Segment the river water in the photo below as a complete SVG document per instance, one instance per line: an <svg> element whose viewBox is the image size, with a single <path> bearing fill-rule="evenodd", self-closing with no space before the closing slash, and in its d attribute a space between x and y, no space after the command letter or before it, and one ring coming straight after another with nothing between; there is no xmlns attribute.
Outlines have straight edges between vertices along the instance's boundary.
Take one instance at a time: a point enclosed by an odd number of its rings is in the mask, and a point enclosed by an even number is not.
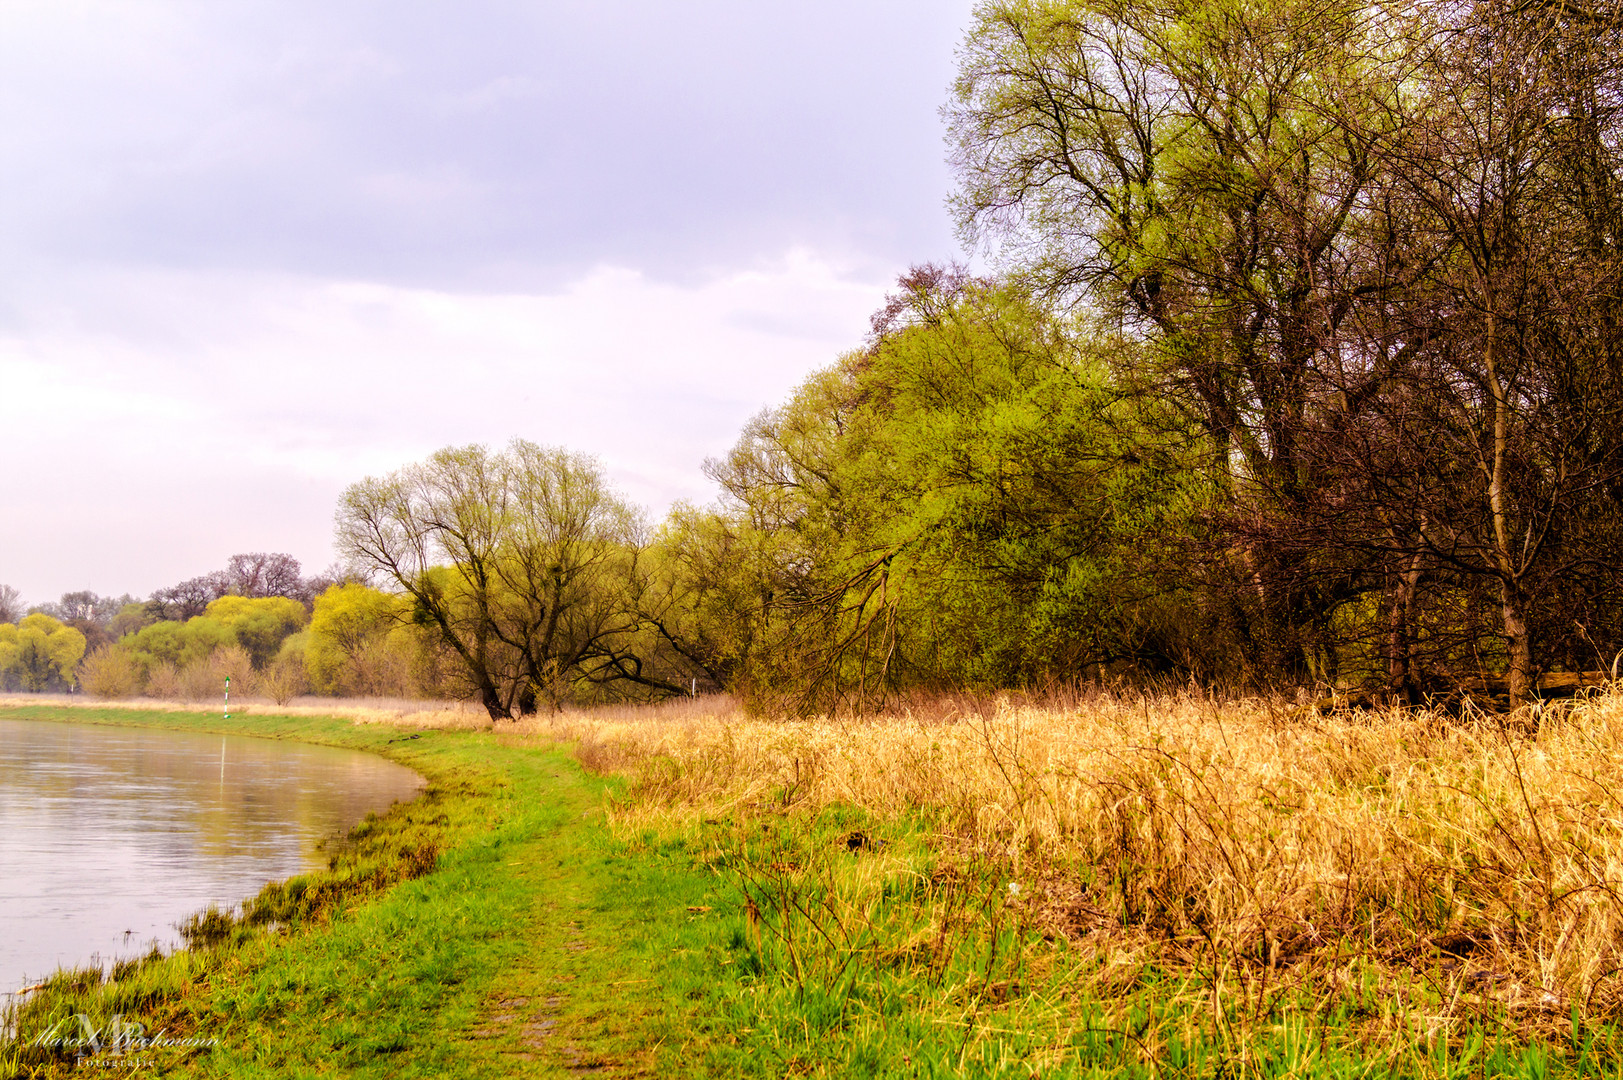
<svg viewBox="0 0 1623 1080"><path fill-rule="evenodd" d="M417 796L424 783L418 773L370 754L283 741L141 729L0 719L0 993L10 992L63 967L144 954L155 942L168 949L180 942L175 924L212 903L228 908L257 893L264 884L325 865L324 844L341 837L368 813Z"/></svg>

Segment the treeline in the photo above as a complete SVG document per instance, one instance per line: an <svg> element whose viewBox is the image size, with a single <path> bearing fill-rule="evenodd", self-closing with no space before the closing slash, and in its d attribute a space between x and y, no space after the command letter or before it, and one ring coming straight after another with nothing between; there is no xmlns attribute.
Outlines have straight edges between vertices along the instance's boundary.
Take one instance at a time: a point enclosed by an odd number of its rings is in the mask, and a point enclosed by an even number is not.
<svg viewBox="0 0 1623 1080"><path fill-rule="evenodd" d="M67 593L59 601L25 608L15 588L0 585L0 689L26 692L83 690L105 699L146 695L162 699L201 700L219 698L228 676L237 693L260 693L282 702L309 691L330 695L453 696L460 690L438 673L432 642L399 630L394 600L335 571L306 579L297 560L284 553L256 553L233 555L226 568L155 591L149 598L103 597L88 591Z"/></svg>
<svg viewBox="0 0 1623 1080"><path fill-rule="evenodd" d="M357 564L380 571L470 672L493 716L572 693L666 693L686 683L730 687L763 704L814 709L864 707L911 688L1022 686L1078 678L1173 678L1256 686L1349 686L1412 703L1496 675L1511 701L1535 692L1541 672L1609 668L1623 643L1623 182L1623 18L1616 5L1506 2L1363 4L1333 0L993 2L976 9L950 108L960 226L1002 266L994 281L927 266L907 277L866 344L750 424L732 454L708 466L723 495L715 508L681 508L648 537L610 500L562 530L539 450L457 451L351 491L341 511L340 543ZM560 639L559 611L582 613Z"/></svg>

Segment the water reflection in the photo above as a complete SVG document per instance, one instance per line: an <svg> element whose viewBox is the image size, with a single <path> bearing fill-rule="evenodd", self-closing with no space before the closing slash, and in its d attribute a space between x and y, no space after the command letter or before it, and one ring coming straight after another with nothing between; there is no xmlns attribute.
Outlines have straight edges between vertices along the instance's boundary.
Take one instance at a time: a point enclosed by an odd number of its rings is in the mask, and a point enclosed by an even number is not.
<svg viewBox="0 0 1623 1080"><path fill-rule="evenodd" d="M0 990L12 990L61 966L139 954L156 941L168 948L178 942L175 923L211 903L228 906L256 893L263 884L322 865L321 842L340 836L367 813L417 795L424 781L409 769L365 753L272 740L0 719Z"/></svg>

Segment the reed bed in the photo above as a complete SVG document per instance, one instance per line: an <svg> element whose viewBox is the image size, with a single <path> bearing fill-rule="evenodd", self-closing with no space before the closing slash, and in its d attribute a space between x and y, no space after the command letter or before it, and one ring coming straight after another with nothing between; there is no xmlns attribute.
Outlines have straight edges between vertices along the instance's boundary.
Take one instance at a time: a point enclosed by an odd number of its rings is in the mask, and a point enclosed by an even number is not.
<svg viewBox="0 0 1623 1080"><path fill-rule="evenodd" d="M949 698L869 721L749 719L726 702L693 702L619 715L574 713L525 722L519 730L576 741L587 766L632 777L615 819L625 835L851 812L921 836L929 858L891 867L921 881L912 895L925 920L912 944L981 932L994 917L1020 926L1028 950L1065 946L1077 990L1106 998L1153 978L1168 980L1217 1023L1278 1018L1283 1007L1419 1039L1484 1024L1525 1034L1609 1029L1623 1011L1623 695L1604 694L1500 718L1398 710L1322 716L1267 700L1216 701L1197 694L1153 698L1100 692L1045 706L1006 699ZM872 923L877 886L828 879L819 895L846 890L846 900L797 908ZM750 827L704 843L734 850L708 856L760 885L767 855L749 863ZM954 914L945 899L961 880L1002 882L996 904Z"/></svg>

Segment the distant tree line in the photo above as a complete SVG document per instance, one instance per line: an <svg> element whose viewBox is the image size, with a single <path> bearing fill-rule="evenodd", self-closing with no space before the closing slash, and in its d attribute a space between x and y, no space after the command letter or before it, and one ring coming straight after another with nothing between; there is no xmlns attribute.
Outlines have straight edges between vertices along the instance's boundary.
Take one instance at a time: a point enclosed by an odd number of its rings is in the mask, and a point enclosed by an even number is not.
<svg viewBox="0 0 1623 1080"><path fill-rule="evenodd" d="M0 585L0 689L31 691L71 691L81 686L102 696L215 697L229 674L240 688L256 682L284 697L304 689L302 641L293 640L306 623L315 597L339 580L329 574L304 579L299 562L287 554L255 552L233 555L224 569L155 591L148 600L78 591L63 594L58 601L26 606L15 588Z"/></svg>

